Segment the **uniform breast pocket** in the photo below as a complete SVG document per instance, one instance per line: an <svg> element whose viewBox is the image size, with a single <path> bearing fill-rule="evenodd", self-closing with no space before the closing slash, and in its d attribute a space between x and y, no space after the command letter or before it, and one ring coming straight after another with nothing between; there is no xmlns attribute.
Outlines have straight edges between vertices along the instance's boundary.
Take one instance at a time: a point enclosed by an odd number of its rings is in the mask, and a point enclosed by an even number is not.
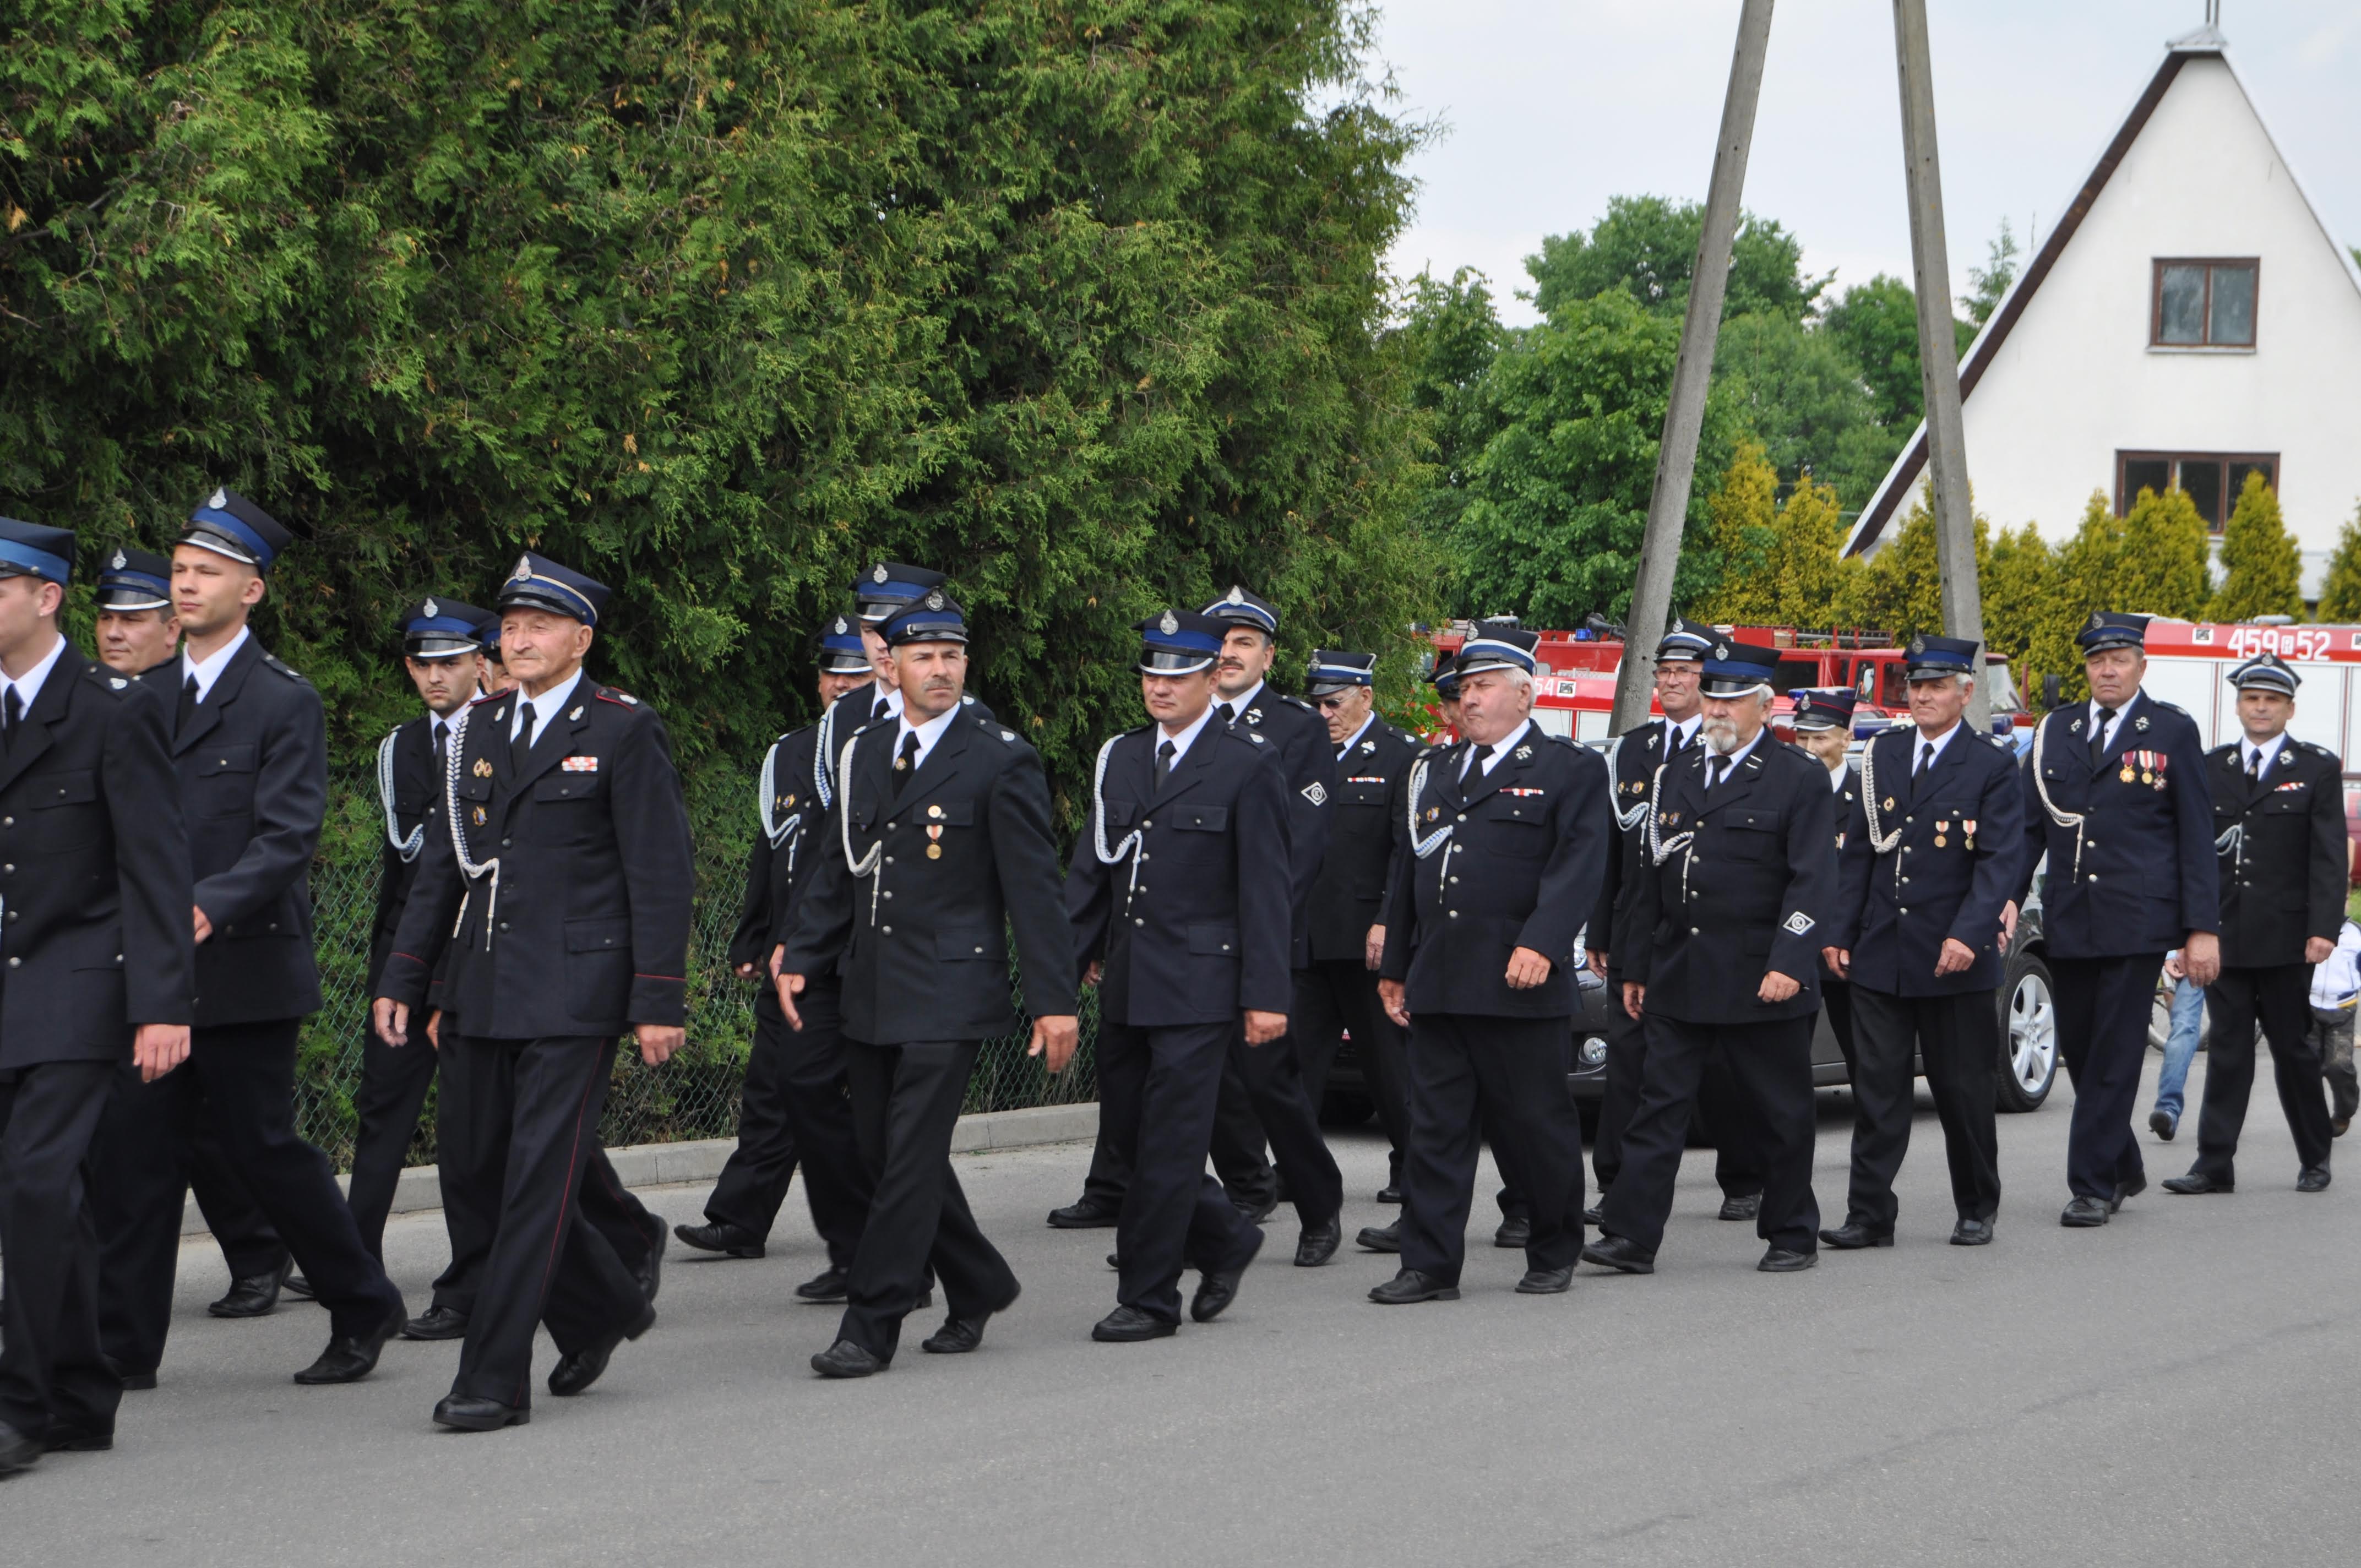
<svg viewBox="0 0 2361 1568"><path fill-rule="evenodd" d="M34 836L27 850L37 854L82 850L98 840L105 828L106 813L100 802L94 773L87 769L58 773L34 786L27 805L39 815L27 823Z"/></svg>
<svg viewBox="0 0 2361 1568"><path fill-rule="evenodd" d="M531 794L533 806L527 841L542 845L571 845L588 840L600 815L596 809L604 792L599 774L593 773L555 772L534 782Z"/></svg>
<svg viewBox="0 0 2361 1568"><path fill-rule="evenodd" d="M214 744L199 749L188 802L192 817L212 817L251 814L258 751L253 744Z"/></svg>
<svg viewBox="0 0 2361 1568"><path fill-rule="evenodd" d="M1723 854L1733 860L1751 862L1770 859L1775 852L1783 815L1776 810L1738 807L1723 813L1717 819L1724 829L1720 847Z"/></svg>
<svg viewBox="0 0 2361 1568"><path fill-rule="evenodd" d="M1375 780L1348 779L1341 785L1339 798L1340 806L1374 806L1381 809L1386 803L1387 784L1382 779Z"/></svg>
<svg viewBox="0 0 2361 1568"><path fill-rule="evenodd" d="M1172 830L1173 837L1159 847L1164 851L1183 860L1216 861L1226 852L1229 809L1226 806L1179 806L1160 811L1150 822L1159 822Z"/></svg>
<svg viewBox="0 0 2361 1568"><path fill-rule="evenodd" d="M1187 928L1188 949L1191 956L1235 959L1237 955L1238 937L1235 925L1213 923L1191 924Z"/></svg>
<svg viewBox="0 0 2361 1568"><path fill-rule="evenodd" d="M1005 959L1005 933L979 927L969 929L955 929L938 932L936 942L936 958L941 961L1004 962Z"/></svg>
<svg viewBox="0 0 2361 1568"><path fill-rule="evenodd" d="M573 1017L588 1020L610 1020L621 1016L628 1003L631 966L629 921L621 917L572 919L565 923L566 970L568 1012Z"/></svg>
<svg viewBox="0 0 2361 1568"><path fill-rule="evenodd" d="M1537 857L1543 852L1547 839L1543 801L1535 797L1496 797L1487 808L1484 847L1497 853L1518 858Z"/></svg>

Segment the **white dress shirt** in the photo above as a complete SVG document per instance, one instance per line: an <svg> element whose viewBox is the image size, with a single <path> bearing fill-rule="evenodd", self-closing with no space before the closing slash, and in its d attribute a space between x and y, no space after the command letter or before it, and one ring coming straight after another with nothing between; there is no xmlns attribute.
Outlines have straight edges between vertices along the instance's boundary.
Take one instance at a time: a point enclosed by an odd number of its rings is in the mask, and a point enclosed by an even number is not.
<svg viewBox="0 0 2361 1568"><path fill-rule="evenodd" d="M1667 718L1665 733L1666 760L1694 742L1701 727L1703 716L1701 711L1686 721L1676 722Z"/></svg>
<svg viewBox="0 0 2361 1568"><path fill-rule="evenodd" d="M1920 754L1926 753L1925 771L1931 771L1954 736L1965 728L1963 721L1955 720L1951 727L1937 736L1929 737L1921 730L1914 729L1909 751L1911 774L1915 778L1921 770Z"/></svg>
<svg viewBox="0 0 2361 1568"><path fill-rule="evenodd" d="M582 678L582 670L578 665L573 674L536 697L529 697L521 685L513 694L519 701L510 716L509 739L512 744L522 729L524 707L529 703L535 712L533 736L535 744L548 730L551 721L563 712Z"/></svg>
<svg viewBox="0 0 2361 1568"><path fill-rule="evenodd" d="M60 658L66 646L63 636L55 636L48 654L22 675L0 680L0 686L15 690L19 699L18 721L30 715L34 704L48 676Z"/></svg>
<svg viewBox="0 0 2361 1568"><path fill-rule="evenodd" d="M882 699L873 696L862 717L862 722L884 722L875 714L876 703L881 699L886 706L885 718L899 718L904 711L903 696L898 687L884 695Z"/></svg>
<svg viewBox="0 0 2361 1568"><path fill-rule="evenodd" d="M1738 765L1762 743L1763 737L1770 731L1767 723L1752 740L1728 757L1728 767L1719 771L1724 783L1734 773ZM1708 791L1713 785L1719 754L1708 749L1706 754L1706 784Z"/></svg>
<svg viewBox="0 0 2361 1568"><path fill-rule="evenodd" d="M2241 772L2245 771L2258 752L2261 765L2256 770L2258 773L2267 774L2287 740L2286 731L2282 731L2267 741L2257 743L2243 737L2238 743L2237 760Z"/></svg>
<svg viewBox="0 0 2361 1568"><path fill-rule="evenodd" d="M1267 683L1258 680L1251 689L1236 697L1224 697L1216 694L1213 704L1213 710L1225 705L1230 710L1232 723L1253 705Z"/></svg>
<svg viewBox="0 0 2361 1568"><path fill-rule="evenodd" d="M210 692L231 659L248 639L250 632L248 628L242 626L229 642L204 660L199 661L184 647L182 662L183 676L181 685L185 688L188 678L193 677L197 684L197 701L201 704L208 698Z"/></svg>
<svg viewBox="0 0 2361 1568"><path fill-rule="evenodd" d="M1167 732L1159 723L1157 740L1158 750L1168 740L1175 749L1170 762L1175 769L1187 753L1191 746L1213 718L1214 708L1211 704L1197 718L1179 733Z"/></svg>
<svg viewBox="0 0 2361 1568"><path fill-rule="evenodd" d="M1337 748L1336 758L1341 762L1345 757L1376 723L1376 715L1373 708L1360 727Z"/></svg>
<svg viewBox="0 0 2361 1568"><path fill-rule="evenodd" d="M906 708L903 709L899 718L893 753L896 761L900 758L908 737L915 735L917 739L917 749L912 759L911 772L921 766L960 711L957 704L932 719L913 725Z"/></svg>
<svg viewBox="0 0 2361 1568"><path fill-rule="evenodd" d="M2143 687L2136 692L2134 697L2126 700L2115 712L2114 718L2105 724L2102 733L2100 715L2101 706L2094 697L2087 704L2087 716L2093 734L2098 736L2098 744L2103 751L2110 747L2128 708L2137 702L2145 692Z"/></svg>
<svg viewBox="0 0 2361 1568"><path fill-rule="evenodd" d="M1521 723L1519 728L1492 747L1488 755L1484 758L1480 767L1481 774L1488 775L1532 728L1530 718ZM1465 782L1468 774L1470 764L1474 762L1477 748L1471 745L1464 758L1459 775L1461 781Z"/></svg>

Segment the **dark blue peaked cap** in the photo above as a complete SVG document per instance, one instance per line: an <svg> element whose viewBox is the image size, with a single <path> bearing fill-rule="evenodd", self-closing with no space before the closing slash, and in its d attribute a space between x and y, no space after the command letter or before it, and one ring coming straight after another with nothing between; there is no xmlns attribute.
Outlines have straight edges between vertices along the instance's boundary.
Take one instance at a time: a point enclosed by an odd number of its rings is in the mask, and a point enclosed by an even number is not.
<svg viewBox="0 0 2361 1568"><path fill-rule="evenodd" d="M13 519L0 518L0 576L34 576L63 586L69 584L75 548L74 535L69 531L35 524Z"/></svg>
<svg viewBox="0 0 2361 1568"><path fill-rule="evenodd" d="M1973 641L1927 634L1914 637L1905 649L1905 673L1908 679L1935 678L1959 674L1973 674L1978 646Z"/></svg>
<svg viewBox="0 0 2361 1568"><path fill-rule="evenodd" d="M162 554L125 546L111 552L101 572L96 595L97 605L103 609L135 610L168 608L170 604L170 563Z"/></svg>
<svg viewBox="0 0 2361 1568"><path fill-rule="evenodd" d="M1351 686L1373 687L1375 658L1374 654L1322 649L1315 650L1306 672L1306 692L1312 696L1326 696Z"/></svg>
<svg viewBox="0 0 2361 1568"><path fill-rule="evenodd" d="M203 548L266 572L277 555L292 543L292 534L252 500L226 488L216 488L206 500L192 510L181 543Z"/></svg>
<svg viewBox="0 0 2361 1568"><path fill-rule="evenodd" d="M1799 730L1849 728L1857 702L1857 693L1850 687L1800 688L1792 692L1794 726Z"/></svg>
<svg viewBox="0 0 2361 1568"><path fill-rule="evenodd" d="M1778 662L1778 651L1773 647L1740 641L1725 637L1718 637L1712 648L1707 651L1700 687L1705 696L1735 696L1771 685Z"/></svg>
<svg viewBox="0 0 2361 1568"><path fill-rule="evenodd" d="M928 590L942 587L948 580L943 573L902 563L881 562L873 565L853 580L851 587L859 620L873 626L884 622L904 608L921 600Z"/></svg>
<svg viewBox="0 0 2361 1568"><path fill-rule="evenodd" d="M2098 611L2092 614L2077 635L2076 641L2086 655L2118 647L2144 648L2145 630L2150 618L2139 615Z"/></svg>
<svg viewBox="0 0 2361 1568"><path fill-rule="evenodd" d="M401 619L406 657L423 661L453 657L480 650L488 611L453 600L430 596L407 607Z"/></svg>
<svg viewBox="0 0 2361 1568"><path fill-rule="evenodd" d="M889 618L879 630L889 646L932 641L967 642L968 634L962 608L939 586L928 588L922 598Z"/></svg>
<svg viewBox="0 0 2361 1568"><path fill-rule="evenodd" d="M1170 609L1137 623L1143 642L1142 654L1137 668L1143 674L1179 674L1196 673L1211 667L1220 652L1227 628L1226 622L1210 616Z"/></svg>
<svg viewBox="0 0 2361 1568"><path fill-rule="evenodd" d="M838 614L823 629L817 644L818 660L822 673L839 674L870 674L873 670L859 620L852 616Z"/></svg>
<svg viewBox="0 0 2361 1568"><path fill-rule="evenodd" d="M502 610L511 608L538 608L563 614L595 627L610 591L606 586L530 550L521 557L499 593L497 603Z"/></svg>
<svg viewBox="0 0 2361 1568"><path fill-rule="evenodd" d="M2293 698L2301 677L2277 654L2266 652L2240 665L2230 673L2226 679L2239 690L2256 689L2273 691Z"/></svg>
<svg viewBox="0 0 2361 1568"><path fill-rule="evenodd" d="M1275 608L1267 600L1237 585L1233 585L1224 597L1202 608L1202 614L1227 623L1249 627L1275 639L1279 622Z"/></svg>

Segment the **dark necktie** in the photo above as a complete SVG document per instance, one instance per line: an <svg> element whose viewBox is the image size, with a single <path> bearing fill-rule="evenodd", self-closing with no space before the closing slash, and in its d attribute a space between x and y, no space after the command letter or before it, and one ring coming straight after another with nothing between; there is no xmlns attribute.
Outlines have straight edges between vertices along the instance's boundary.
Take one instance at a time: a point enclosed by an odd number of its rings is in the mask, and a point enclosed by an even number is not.
<svg viewBox="0 0 2361 1568"><path fill-rule="evenodd" d="M17 687L12 684L5 688L5 702L0 702L0 726L5 726L0 731L9 748L13 749L23 713L23 706Z"/></svg>
<svg viewBox="0 0 2361 1568"><path fill-rule="evenodd" d="M1666 734L1666 760L1670 762L1676 759L1685 749L1686 741L1685 732L1678 725L1668 725Z"/></svg>
<svg viewBox="0 0 2361 1568"><path fill-rule="evenodd" d="M2098 711L2097 720L2091 738L2089 751L2091 766L2095 770L2103 764L2106 750L2107 727L2115 719L2117 709L2103 707Z"/></svg>
<svg viewBox="0 0 2361 1568"><path fill-rule="evenodd" d="M1708 791L1720 785L1727 778L1735 760L1727 754L1717 754L1708 759Z"/></svg>
<svg viewBox="0 0 2361 1568"><path fill-rule="evenodd" d="M889 717L891 712L891 705L890 698L880 697L875 703L872 714L872 722L881 721Z"/></svg>
<svg viewBox="0 0 2361 1568"><path fill-rule="evenodd" d="M1155 788L1158 793L1169 778L1175 763L1177 750L1174 742L1169 738L1162 740L1156 752Z"/></svg>
<svg viewBox="0 0 2361 1568"><path fill-rule="evenodd" d="M199 700L199 688L197 679L192 673L187 676L180 696L175 722L175 737L186 730Z"/></svg>
<svg viewBox="0 0 2361 1568"><path fill-rule="evenodd" d="M1216 705L1214 710L1215 718L1226 729L1235 723L1235 715L1231 704L1224 702Z"/></svg>
<svg viewBox="0 0 2361 1568"><path fill-rule="evenodd" d="M1934 747L1932 741L1922 740L1913 775L1914 783L1924 776L1931 766L1934 754Z"/></svg>
<svg viewBox="0 0 2361 1568"><path fill-rule="evenodd" d="M1463 782L1482 776L1484 763L1493 754L1494 749L1491 745L1483 744L1477 747L1461 775Z"/></svg>
<svg viewBox="0 0 2361 1568"><path fill-rule="evenodd" d="M2246 774L2249 783L2259 781L2262 763L2262 752L2259 747L2249 749ZM15 695L12 687L11 697Z"/></svg>
<svg viewBox="0 0 2361 1568"><path fill-rule="evenodd" d="M511 769L522 769L533 746L536 715L533 704L528 701L521 704L519 711L520 726L511 742Z"/></svg>
<svg viewBox="0 0 2361 1568"><path fill-rule="evenodd" d="M920 741L917 732L913 730L905 735L900 751L894 765L895 770L894 795L898 798L917 769Z"/></svg>
<svg viewBox="0 0 2361 1568"><path fill-rule="evenodd" d="M445 767L447 759L446 745L449 727L439 718L433 725L433 744L435 775L439 783Z"/></svg>

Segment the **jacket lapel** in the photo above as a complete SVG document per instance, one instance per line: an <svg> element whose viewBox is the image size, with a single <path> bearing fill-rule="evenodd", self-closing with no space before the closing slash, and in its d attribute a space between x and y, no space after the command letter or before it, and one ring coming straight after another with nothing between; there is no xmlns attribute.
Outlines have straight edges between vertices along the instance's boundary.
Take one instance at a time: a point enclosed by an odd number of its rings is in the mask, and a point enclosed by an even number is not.
<svg viewBox="0 0 2361 1568"><path fill-rule="evenodd" d="M178 756L189 751L222 721L222 711L236 699L254 664L261 659L262 648L250 632L204 698L192 711L188 727L174 736L173 755ZM176 673L173 678L176 684L168 699L177 714L180 683L186 678Z"/></svg>
<svg viewBox="0 0 2361 1568"><path fill-rule="evenodd" d="M513 772L510 731L515 706L521 698L521 688L515 688L484 709L471 711L469 724L471 736L480 733L481 755L490 761L495 779L504 792L510 788Z"/></svg>
<svg viewBox="0 0 2361 1568"><path fill-rule="evenodd" d="M2138 721L2144 717L2148 702L2143 690L2123 709L2115 725L2114 736L2106 748L2099 767L2093 773L2116 766L2124 751L2134 747L2137 740L2144 732L2138 727Z"/></svg>
<svg viewBox="0 0 2361 1568"><path fill-rule="evenodd" d="M1460 809L1465 810L1505 786L1513 784L1525 771L1533 746L1543 742L1539 731L1529 729L1521 734L1512 746L1499 755L1488 773L1484 773L1479 765L1470 765L1460 794Z"/></svg>
<svg viewBox="0 0 2361 1568"><path fill-rule="evenodd" d="M595 701L600 688L585 678L575 685L570 696L571 706L557 713L542 713L536 703L536 735L521 768L515 770L510 784L510 798L511 802L566 757L577 751L577 737L590 726L590 703Z"/></svg>
<svg viewBox="0 0 2361 1568"><path fill-rule="evenodd" d="M1217 717L1201 729L1186 752L1177 760L1171 775L1166 780L1160 791L1154 790L1154 749L1163 739L1160 728L1150 729L1148 738L1148 776L1143 782L1142 798L1148 802L1148 810L1160 809L1203 780L1209 772L1218 738L1215 733Z"/></svg>
<svg viewBox="0 0 2361 1568"><path fill-rule="evenodd" d="M920 803L928 795L940 788L956 773L956 760L967 748L973 727L961 722L956 715L920 762L916 774L905 784L898 798L893 796L890 778L888 784L888 798L895 811L905 810Z"/></svg>
<svg viewBox="0 0 2361 1568"><path fill-rule="evenodd" d="M71 704L71 684L81 678L86 662L70 642L61 651L30 707L18 720L18 732L9 738L4 751L0 750L0 790L11 784L53 745L49 727L65 718Z"/></svg>
<svg viewBox="0 0 2361 1568"><path fill-rule="evenodd" d="M1766 731L1763 736L1721 783L1704 792L1699 814L1709 815L1725 808L1748 795L1761 774L1764 747L1774 743ZM1702 786L1704 776L1703 751L1697 765L1698 784Z"/></svg>

